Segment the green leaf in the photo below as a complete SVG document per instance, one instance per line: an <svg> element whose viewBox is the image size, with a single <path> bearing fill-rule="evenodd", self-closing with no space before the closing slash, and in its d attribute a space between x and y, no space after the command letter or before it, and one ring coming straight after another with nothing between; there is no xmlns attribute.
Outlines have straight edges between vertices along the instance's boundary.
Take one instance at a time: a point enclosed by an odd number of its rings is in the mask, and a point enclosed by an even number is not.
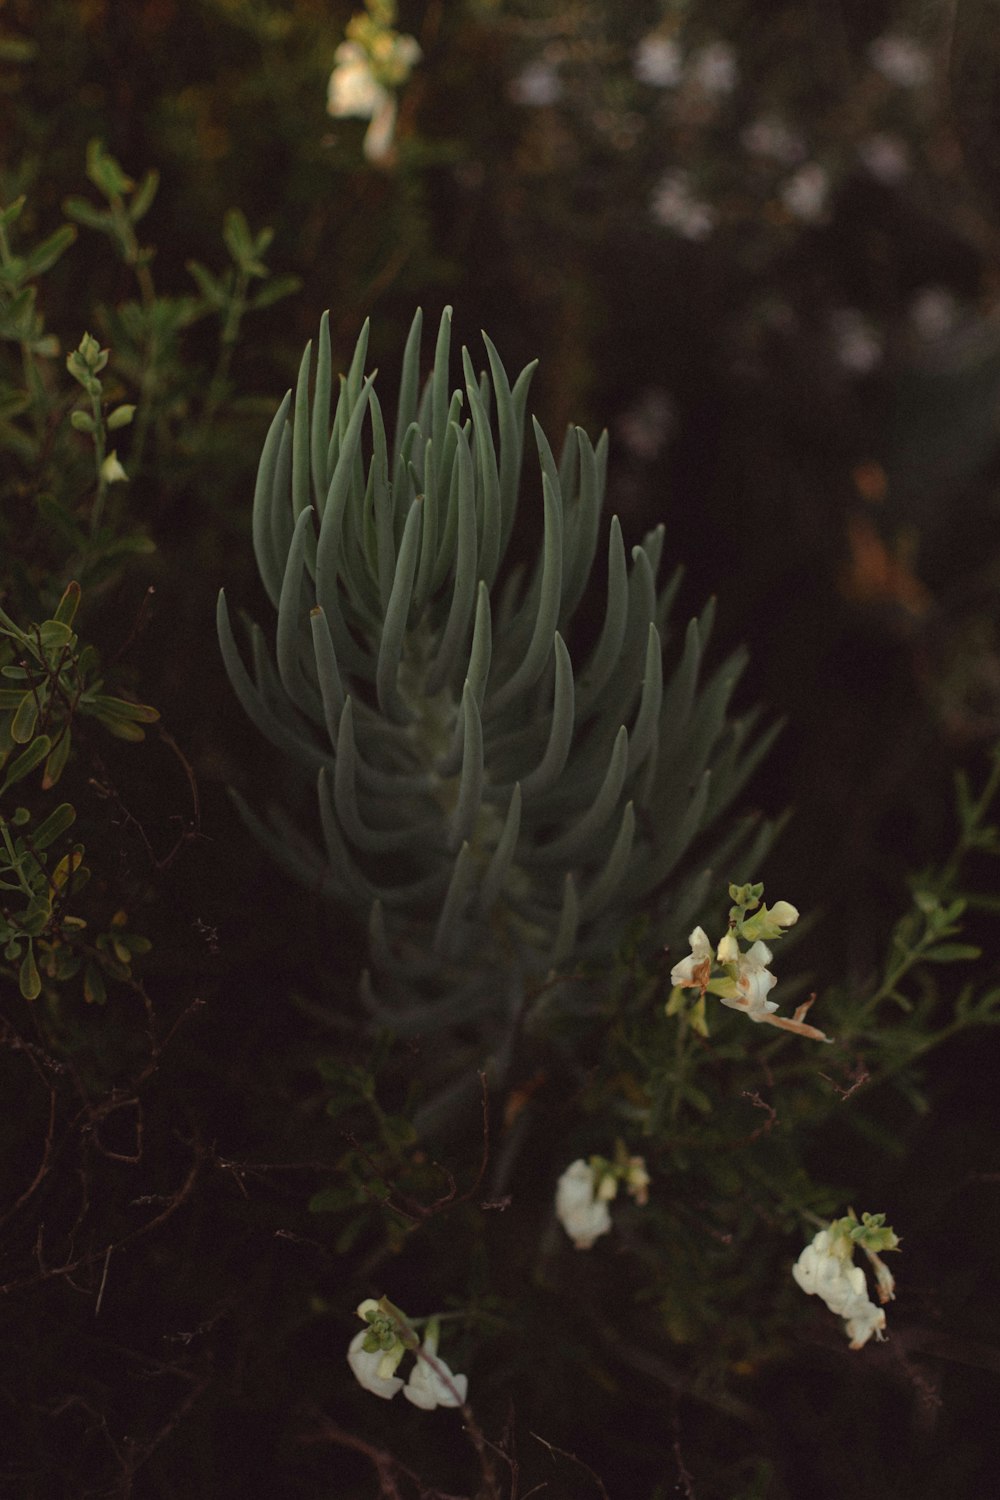
<svg viewBox="0 0 1000 1500"><path fill-rule="evenodd" d="M44 652L60 652L66 648L71 648L76 642L76 636L66 623L55 618L44 621L39 627L39 639Z"/></svg>
<svg viewBox="0 0 1000 1500"><path fill-rule="evenodd" d="M85 966L83 983L84 997L87 1003L101 1005L105 1003L107 996L106 985L100 969L94 961L89 960Z"/></svg>
<svg viewBox="0 0 1000 1500"><path fill-rule="evenodd" d="M32 835L31 842L34 849L41 850L46 848L72 825L76 817L75 809L67 801L58 806L45 818Z"/></svg>
<svg viewBox="0 0 1000 1500"><path fill-rule="evenodd" d="M90 228L105 232L113 226L113 217L108 211L98 209L86 199L74 196L64 199L62 206L63 212L70 218Z"/></svg>
<svg viewBox="0 0 1000 1500"><path fill-rule="evenodd" d="M138 222L148 211L155 197L159 184L159 172L151 168L144 176L130 201L128 208L129 218L133 224Z"/></svg>
<svg viewBox="0 0 1000 1500"><path fill-rule="evenodd" d="M20 967L19 978L19 985L22 996L27 1000L35 1000L41 991L41 981L34 958L33 946L29 939L28 946Z"/></svg>
<svg viewBox="0 0 1000 1500"><path fill-rule="evenodd" d="M38 699L33 690L21 695L10 729L11 739L18 744L26 744L32 739L38 718Z"/></svg>
<svg viewBox="0 0 1000 1500"><path fill-rule="evenodd" d="M71 225L64 225L34 248L25 258L25 270L27 277L37 277L50 268L76 239L78 231Z"/></svg>
<svg viewBox="0 0 1000 1500"><path fill-rule="evenodd" d="M48 735L43 734L36 737L32 742L12 763L3 782L0 786L0 794L4 793L8 788L31 773L47 756L51 748L51 741Z"/></svg>
<svg viewBox="0 0 1000 1500"><path fill-rule="evenodd" d="M66 587L54 614L54 619L67 626L72 624L81 598L81 589L79 583L72 580Z"/></svg>
<svg viewBox="0 0 1000 1500"><path fill-rule="evenodd" d="M252 310L260 310L275 303L279 300L298 291L302 284L302 279L295 274L281 274L269 278L254 295L249 304Z"/></svg>
<svg viewBox="0 0 1000 1500"><path fill-rule="evenodd" d="M90 181L109 198L120 197L132 190L135 186L134 181L127 176L116 159L106 152L102 142L95 138L88 143L87 151L86 172Z"/></svg>
<svg viewBox="0 0 1000 1500"><path fill-rule="evenodd" d="M109 727L112 721L134 721L140 723L154 723L160 718L159 712L154 707L106 695L98 695L80 706L85 708Z"/></svg>
<svg viewBox="0 0 1000 1500"><path fill-rule="evenodd" d="M197 261L189 260L186 264L186 268L196 282L205 300L215 307L220 308L225 307L229 299L230 292L222 281L213 276L211 272Z"/></svg>
<svg viewBox="0 0 1000 1500"><path fill-rule="evenodd" d="M20 216L26 201L26 197L23 193L4 208L0 209L0 226L10 229Z"/></svg>
<svg viewBox="0 0 1000 1500"><path fill-rule="evenodd" d="M938 962L949 962L978 959L982 954L982 950L977 946L955 942L938 944L926 950L921 957Z"/></svg>

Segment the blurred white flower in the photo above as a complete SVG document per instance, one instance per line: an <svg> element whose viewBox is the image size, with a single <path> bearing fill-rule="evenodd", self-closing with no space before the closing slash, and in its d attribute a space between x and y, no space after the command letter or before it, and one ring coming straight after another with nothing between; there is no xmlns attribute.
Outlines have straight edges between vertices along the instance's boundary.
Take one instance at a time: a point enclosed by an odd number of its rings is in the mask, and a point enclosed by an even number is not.
<svg viewBox="0 0 1000 1500"><path fill-rule="evenodd" d="M704 93L714 96L731 93L735 87L738 79L737 55L734 48L727 42L721 40L706 45L693 54L690 65L690 75Z"/></svg>
<svg viewBox="0 0 1000 1500"><path fill-rule="evenodd" d="M556 68L553 64L541 58L528 64L510 83L509 93L514 103L530 107L545 107L553 105L562 97L563 87Z"/></svg>
<svg viewBox="0 0 1000 1500"><path fill-rule="evenodd" d="M641 391L631 406L618 417L616 424L617 436L633 458L646 462L652 461L660 454L673 432L677 422L676 407L669 393L661 387L651 386Z"/></svg>
<svg viewBox="0 0 1000 1500"><path fill-rule="evenodd" d="M911 168L909 148L900 137L888 133L878 132L861 141L858 147L859 158L872 177L886 185L892 186L905 179Z"/></svg>
<svg viewBox="0 0 1000 1500"><path fill-rule="evenodd" d="M880 1340L883 1336L886 1322L884 1311L870 1302L864 1271L850 1260L853 1249L850 1241L841 1236L836 1238L823 1229L802 1252L792 1269L793 1279L808 1294L820 1296L830 1310L845 1320L845 1328L852 1349L860 1349L875 1334Z"/></svg>
<svg viewBox="0 0 1000 1500"><path fill-rule="evenodd" d="M802 161L806 155L806 145L802 136L791 128L777 116L762 116L745 127L739 136L743 147L751 155L772 160L790 166Z"/></svg>
<svg viewBox="0 0 1000 1500"><path fill-rule="evenodd" d="M611 1231L611 1221L607 1200L618 1190L614 1177L602 1178L600 1185L595 1184L595 1174L590 1165L582 1159L577 1159L562 1173L557 1186L555 1205L556 1215L577 1249L590 1249L597 1238ZM609 1180L611 1184L610 1193L606 1185Z"/></svg>
<svg viewBox="0 0 1000 1500"><path fill-rule="evenodd" d="M930 342L943 338L954 328L958 313L957 301L950 289L939 285L928 285L918 290L909 305L909 320L920 339Z"/></svg>
<svg viewBox="0 0 1000 1500"><path fill-rule="evenodd" d="M110 484L127 480L128 476L124 468L118 459L116 450L112 450L106 456L101 464L100 477L106 483Z"/></svg>
<svg viewBox="0 0 1000 1500"><path fill-rule="evenodd" d="M335 65L328 83L327 111L334 117L352 117L371 118L377 113L389 96L386 90L376 81L368 55L358 43L350 40L341 43L335 51Z"/></svg>
<svg viewBox="0 0 1000 1500"><path fill-rule="evenodd" d="M675 231L683 237L695 241L702 241L710 235L715 221L715 214L711 206L695 198L691 191L687 174L679 170L667 173L655 188L651 200L651 213L654 220L662 226Z"/></svg>
<svg viewBox="0 0 1000 1500"><path fill-rule="evenodd" d="M926 83L931 77L931 61L927 52L912 38L902 34L886 34L874 40L868 48L868 56L872 65L886 80L903 88L916 88Z"/></svg>
<svg viewBox="0 0 1000 1500"><path fill-rule="evenodd" d="M683 61L680 47L674 39L653 33L640 40L634 55L633 71L637 80L655 87L666 88L677 85L681 80L683 69Z"/></svg>
<svg viewBox="0 0 1000 1500"><path fill-rule="evenodd" d="M368 50L355 40L344 40L335 51L335 66L328 82L327 112L335 118L352 117L368 118L371 122L364 138L363 149L367 159L376 162L383 162L390 156L396 118L396 98L394 92L379 81L379 73L394 83L402 83L422 55L415 37L387 32L380 38L381 46L376 65Z"/></svg>
<svg viewBox="0 0 1000 1500"><path fill-rule="evenodd" d="M814 222L822 218L826 210L830 188L829 174L819 163L809 161L802 166L786 180L779 191L780 200L794 216L804 222Z"/></svg>
<svg viewBox="0 0 1000 1500"><path fill-rule="evenodd" d="M835 350L838 361L843 368L854 374L863 375L870 373L880 363L883 351L881 341L865 317L858 309L849 307L833 310L830 319L831 331Z"/></svg>

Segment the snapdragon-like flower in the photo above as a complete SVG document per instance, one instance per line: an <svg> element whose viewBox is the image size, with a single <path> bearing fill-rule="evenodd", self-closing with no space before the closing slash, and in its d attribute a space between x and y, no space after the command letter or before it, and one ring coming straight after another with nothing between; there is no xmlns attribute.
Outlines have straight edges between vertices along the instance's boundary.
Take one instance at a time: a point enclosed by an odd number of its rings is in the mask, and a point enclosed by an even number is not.
<svg viewBox="0 0 1000 1500"><path fill-rule="evenodd" d="M455 1375L437 1353L439 1326L436 1319L432 1319L424 1342L416 1352L416 1361L403 1393L405 1398L421 1409L432 1410L439 1406L458 1407L465 1403L469 1381L465 1375Z"/></svg>
<svg viewBox="0 0 1000 1500"><path fill-rule="evenodd" d="M703 993L707 989L711 974L713 959L713 949L703 929L698 925L689 936L690 954L672 967L671 974L671 983L675 986L697 988Z"/></svg>
<svg viewBox="0 0 1000 1500"><path fill-rule="evenodd" d="M859 1244L875 1269L878 1298L882 1304L894 1296L894 1280L877 1251L897 1249L899 1242L894 1232L884 1226L884 1215L863 1214L861 1223L851 1210L848 1215L818 1232L803 1250L792 1269L793 1278L804 1292L820 1297L832 1312L844 1319L846 1332L853 1350L861 1349L873 1335L882 1341L887 1319L883 1309L871 1301L864 1271L853 1263L853 1251Z"/></svg>
<svg viewBox="0 0 1000 1500"><path fill-rule="evenodd" d="M813 1040L831 1041L823 1032L803 1021L812 1003L811 998L798 1007L791 1018L777 1016L777 1003L767 998L777 981L768 966L773 958L765 940L776 941L799 919L799 912L789 901L779 901L769 908L762 901L763 887L760 883L728 888L733 903L727 928L715 951L703 929L697 926L689 937L691 953L672 967L671 981L674 988L665 1010L670 1016L682 1009L681 991L686 988L699 990L698 1004L686 1014L688 1023L702 1035L707 1035L704 1017L704 998L706 993L715 995L727 1006L741 1011L756 1023L764 1022ZM751 944L745 951L740 945L741 940Z"/></svg>
<svg viewBox="0 0 1000 1500"><path fill-rule="evenodd" d="M777 1004L765 998L778 981L766 966L772 961L772 953L762 941L756 941L746 953L738 952L735 964L736 973L733 977L737 993L731 996L720 995L723 1004L744 1011L752 1021L759 1022L767 1019L770 1014L777 1011Z"/></svg>
<svg viewBox="0 0 1000 1500"><path fill-rule="evenodd" d="M437 1354L440 1326L437 1316L430 1318L423 1343L419 1343L408 1318L384 1298L380 1301L365 1299L356 1310L368 1326L354 1337L349 1344L347 1358L352 1371L362 1388L383 1399L391 1399L402 1389L407 1400L424 1410L432 1410L439 1406L458 1407L465 1403L468 1387L467 1377L453 1372ZM408 1350L417 1357L407 1382L395 1372Z"/></svg>
<svg viewBox="0 0 1000 1500"><path fill-rule="evenodd" d="M611 1220L608 1206L609 1194L599 1190L604 1184L595 1182L595 1173L585 1160L577 1159L562 1174L557 1185L555 1205L556 1215L577 1249L590 1249L597 1238L611 1231ZM617 1182L612 1178L612 1199L617 1191Z"/></svg>
<svg viewBox="0 0 1000 1500"><path fill-rule="evenodd" d="M577 1159L562 1174L557 1185L555 1201L556 1216L578 1249L590 1249L597 1239L612 1229L609 1205L616 1198L620 1181L625 1184L626 1191L640 1207L648 1202L650 1179L642 1156L628 1156L623 1143L619 1141L613 1162L596 1155L588 1161Z"/></svg>

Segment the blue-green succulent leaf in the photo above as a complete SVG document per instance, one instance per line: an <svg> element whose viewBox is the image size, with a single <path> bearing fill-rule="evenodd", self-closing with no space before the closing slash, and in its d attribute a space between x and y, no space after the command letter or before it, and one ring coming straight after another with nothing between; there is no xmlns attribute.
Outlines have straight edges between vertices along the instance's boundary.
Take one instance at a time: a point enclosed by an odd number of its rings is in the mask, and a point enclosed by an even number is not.
<svg viewBox="0 0 1000 1500"><path fill-rule="evenodd" d="M395 428L395 446L393 452L393 468L396 473L404 448L404 442L416 420L419 388L419 367L422 326L422 311L419 307L415 313L408 333L403 356Z"/></svg>
<svg viewBox="0 0 1000 1500"><path fill-rule="evenodd" d="M313 501L319 515L325 502L330 478L326 468L331 420L332 376L332 356L329 326L329 311L322 313L317 344L317 366L310 424L310 453Z"/></svg>
<svg viewBox="0 0 1000 1500"><path fill-rule="evenodd" d="M403 724L412 721L413 713L399 693L398 677L419 549L422 502L418 498L412 503L406 523L382 630L376 673L376 690L380 710L392 723Z"/></svg>
<svg viewBox="0 0 1000 1500"><path fill-rule="evenodd" d="M279 454L293 394L289 390L279 407L270 425L258 466L254 494L252 517L252 533L254 553L259 573L271 603L277 608L284 568L284 553L277 548L271 517L272 508L275 504L275 492Z"/></svg>
<svg viewBox="0 0 1000 1500"><path fill-rule="evenodd" d="M522 801L520 783L514 786L501 832L481 885L478 903L478 913L481 918L487 916L499 898L508 872L512 863L520 831Z"/></svg>

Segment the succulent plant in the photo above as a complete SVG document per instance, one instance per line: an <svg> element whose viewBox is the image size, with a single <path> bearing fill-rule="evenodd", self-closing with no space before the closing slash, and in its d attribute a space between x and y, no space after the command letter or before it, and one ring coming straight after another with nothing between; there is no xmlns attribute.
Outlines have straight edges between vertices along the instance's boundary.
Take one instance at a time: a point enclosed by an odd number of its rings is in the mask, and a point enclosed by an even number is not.
<svg viewBox="0 0 1000 1500"><path fill-rule="evenodd" d="M602 528L607 444L571 427L557 459L537 422L533 426L541 477L543 536L534 565L504 566L516 521L531 364L511 386L495 347L484 335L489 372L477 375L467 350L461 350L464 390L450 385L451 310L440 321L432 373L419 385L421 314L413 319L404 354L392 450L372 376L365 376L367 323L335 402L328 318L321 320L313 377L311 344L271 426L261 455L253 507L253 543L261 579L278 616L272 654L259 627L250 626L250 669L237 646L224 595L219 597L218 633L229 678L246 712L274 746L316 778L316 818L308 833L278 807L262 817L240 802L245 820L287 870L350 908L368 924L372 967L362 986L368 1005L400 1032L508 1017L528 979L613 955L636 912L650 911L649 942L684 931L719 863L754 869L769 831L731 824L712 851L703 835L721 816L766 748L770 733L750 743L756 716L728 722L727 706L744 661L739 651L699 682L714 604L690 622L665 674L666 621L680 573L657 589L665 528L658 526L627 554L617 517L606 530L607 584L599 599L588 589ZM591 626L592 645L575 665L571 649L581 624Z"/></svg>

